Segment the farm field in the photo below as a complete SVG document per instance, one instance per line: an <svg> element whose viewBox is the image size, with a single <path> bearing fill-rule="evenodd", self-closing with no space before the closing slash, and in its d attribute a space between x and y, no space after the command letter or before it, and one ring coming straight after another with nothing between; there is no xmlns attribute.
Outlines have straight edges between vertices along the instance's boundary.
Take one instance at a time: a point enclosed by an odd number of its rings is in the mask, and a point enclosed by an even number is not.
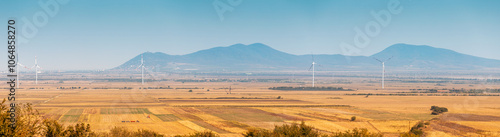
<svg viewBox="0 0 500 137"><path fill-rule="evenodd" d="M397 87L389 86L384 90L377 89L373 86L359 86L367 89L360 89L356 88L361 83L349 84L339 84L319 83L318 86L336 86L358 90L350 91L284 91L267 89L276 86L293 86L289 83L242 83L212 82L198 83L166 82L148 83L147 87L173 87L166 89L139 89L142 85L126 82L92 83L81 81L68 81L63 84L56 86L52 84L40 84L37 89L20 89L18 93L18 103L33 103L35 108L46 118L56 119L67 126L77 123L89 123L94 131L101 132L106 132L115 127L124 127L131 130L146 129L169 135L189 134L198 131L212 131L222 136L239 136L249 129L254 128L273 129L275 125L279 125L304 122L325 133L344 131L356 128L364 128L371 132L380 132L387 136L398 136L420 121L428 121L432 119L441 119L437 121L432 121L426 132L428 136L496 135L500 133L500 109L499 105L500 96L381 96L349 95L353 93L389 93L404 92L426 84L401 84L405 87ZM440 115L431 115L430 107L434 105L448 108L450 112ZM130 89L94 88L96 87L135 87ZM75 87L89 87L77 89L59 89L68 86ZM480 85L484 87L499 88L494 85ZM28 87L34 85L27 82ZM353 115L357 119L352 121ZM458 130L462 128L468 130Z"/></svg>

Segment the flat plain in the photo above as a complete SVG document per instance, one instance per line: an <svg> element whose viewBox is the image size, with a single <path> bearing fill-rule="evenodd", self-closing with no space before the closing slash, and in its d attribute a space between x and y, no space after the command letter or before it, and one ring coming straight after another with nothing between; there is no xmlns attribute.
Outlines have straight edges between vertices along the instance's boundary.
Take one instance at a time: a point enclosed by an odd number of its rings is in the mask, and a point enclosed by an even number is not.
<svg viewBox="0 0 500 137"><path fill-rule="evenodd" d="M24 82L22 88L17 93L18 103L31 103L44 117L56 119L67 125L78 123L89 123L94 131L101 132L106 132L115 127L125 127L132 130L143 129L152 130L167 135L189 134L198 131L212 131L222 136L239 136L249 129L254 128L271 129L276 125L304 122L315 127L321 132L337 132L357 128L365 128L372 132L380 132L387 136L398 136L401 132L406 132L419 121L427 121L438 118L430 123L425 131L428 136L494 136L500 134L500 109L499 104L500 96L453 96L449 94L429 95L419 92L417 96L385 95L413 91L410 89L441 89L446 88L453 89L496 89L500 88L499 84L473 81L457 82L450 82L443 85L428 82L418 83L407 83L399 81L387 81L385 90L380 88L376 78L331 78L319 77L316 86L322 87L342 87L354 91L313 91L270 90L269 87L287 86L294 87L309 86L308 76L299 77L291 82L258 82L258 79L269 79L269 77L256 77L249 77L256 80L248 82L180 82L174 80L148 81L145 86L137 82L100 82L80 80L54 81L46 80L37 85L30 81ZM439 115L431 115L430 107L434 105L448 108L449 112ZM225 79L242 79L237 77L228 77ZM189 79L205 79L203 78L189 77ZM357 120L350 120L354 115ZM497 92L489 95L498 95ZM0 97L5 98L3 93Z"/></svg>

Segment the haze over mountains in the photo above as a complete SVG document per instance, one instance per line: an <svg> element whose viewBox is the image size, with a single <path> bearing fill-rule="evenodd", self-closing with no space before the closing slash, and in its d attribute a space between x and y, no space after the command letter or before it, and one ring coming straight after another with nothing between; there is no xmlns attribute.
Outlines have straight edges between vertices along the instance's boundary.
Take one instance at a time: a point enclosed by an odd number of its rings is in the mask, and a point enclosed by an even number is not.
<svg viewBox="0 0 500 137"><path fill-rule="evenodd" d="M247 45L237 44L226 47L219 47L198 51L190 54L182 55L169 55L164 53L158 52L153 53L147 52L137 56L112 70L134 70L140 65L141 55L144 57L145 65L149 70L160 71L180 71L184 70L191 71L263 71L286 70L307 70L312 63L313 55L296 55L290 54L276 50L264 44L258 43ZM495 68L500 68L500 60L488 59L459 53L451 50L422 45L395 44L371 56L346 56L338 54L328 55L324 54L314 55L314 61L319 64L316 70L334 71L343 70L380 70L381 64L373 58L383 60L393 57L385 63L387 67L392 67L392 69L428 70L473 70Z"/></svg>

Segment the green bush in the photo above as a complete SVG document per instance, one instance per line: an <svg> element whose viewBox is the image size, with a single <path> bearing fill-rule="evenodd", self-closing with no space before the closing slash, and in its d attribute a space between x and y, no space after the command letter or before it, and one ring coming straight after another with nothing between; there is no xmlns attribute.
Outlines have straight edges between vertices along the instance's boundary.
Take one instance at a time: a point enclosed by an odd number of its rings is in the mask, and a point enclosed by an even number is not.
<svg viewBox="0 0 500 137"><path fill-rule="evenodd" d="M425 126L425 125L429 125L431 123L427 122L425 122L425 123L421 121L422 122L419 122L411 128L409 132L401 134L400 136L403 137L419 137L424 134L423 133L422 128L426 127ZM430 123L428 124L426 123Z"/></svg>
<svg viewBox="0 0 500 137"><path fill-rule="evenodd" d="M448 109L444 107L433 106L432 105L430 110L432 110L431 114L433 115L437 115L445 112L448 112Z"/></svg>

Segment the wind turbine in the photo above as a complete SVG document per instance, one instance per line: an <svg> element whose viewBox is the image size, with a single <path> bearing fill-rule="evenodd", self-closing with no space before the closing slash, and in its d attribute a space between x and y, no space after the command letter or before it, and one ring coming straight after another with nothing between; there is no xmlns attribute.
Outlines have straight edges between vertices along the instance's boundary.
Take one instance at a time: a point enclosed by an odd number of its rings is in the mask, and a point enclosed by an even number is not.
<svg viewBox="0 0 500 137"><path fill-rule="evenodd" d="M24 65L20 63L19 62L19 56L17 51L16 53L16 64L19 66L16 66L16 70L17 74L16 78L17 82L16 85L16 89L19 89L20 81L19 76L20 78L20 74L19 67L22 67L28 70L30 70L30 68L29 68Z"/></svg>
<svg viewBox="0 0 500 137"><path fill-rule="evenodd" d="M19 80L20 73L19 68L20 67L16 66L17 75L17 79L16 77L17 81L16 88L19 89L20 79ZM30 70L30 68L27 68L27 67L23 65L18 62L17 61L17 65L24 67L26 69Z"/></svg>
<svg viewBox="0 0 500 137"><path fill-rule="evenodd" d="M226 89L228 88L225 88L226 95L227 94L231 94L231 86L229 86L228 90L229 88L229 93Z"/></svg>
<svg viewBox="0 0 500 137"><path fill-rule="evenodd" d="M384 89L384 85L385 71L385 62L391 59L393 56L391 56L391 57L385 60L383 60L383 61L376 58L373 58L378 61L382 64L383 71L382 72L382 89Z"/></svg>
<svg viewBox="0 0 500 137"><path fill-rule="evenodd" d="M312 63L309 69L309 71L310 71L312 67L312 87L314 87L315 81L315 65L316 63L314 61L314 55L312 55Z"/></svg>
<svg viewBox="0 0 500 137"><path fill-rule="evenodd" d="M39 73L40 73L38 69L42 68L37 64L37 58L35 55L35 64L32 68L31 66L31 70L33 68L35 68L35 84L37 84L38 74Z"/></svg>
<svg viewBox="0 0 500 137"><path fill-rule="evenodd" d="M140 66L136 67L138 68L141 67L141 73L142 85L144 85L144 64L143 55L141 55L141 62Z"/></svg>

